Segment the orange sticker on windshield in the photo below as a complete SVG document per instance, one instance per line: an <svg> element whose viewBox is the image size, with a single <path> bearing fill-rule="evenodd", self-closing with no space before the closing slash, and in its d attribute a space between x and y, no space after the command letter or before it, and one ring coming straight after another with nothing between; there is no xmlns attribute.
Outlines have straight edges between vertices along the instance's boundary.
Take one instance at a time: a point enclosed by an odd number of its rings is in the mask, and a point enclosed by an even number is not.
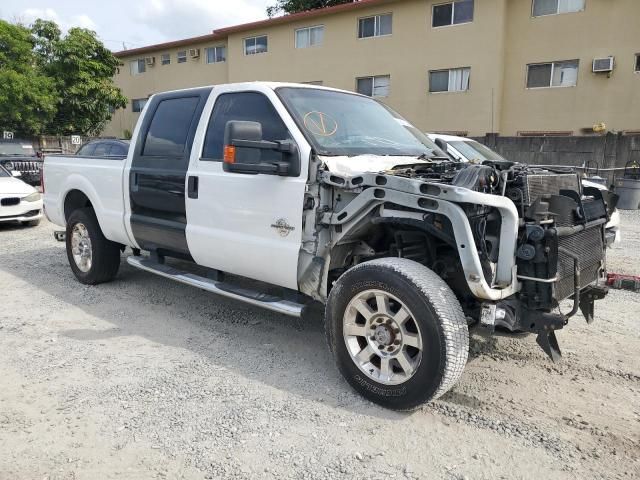
<svg viewBox="0 0 640 480"><path fill-rule="evenodd" d="M338 128L338 123L331 117L323 112L315 111L307 113L304 117L304 124L307 130L308 130L313 134L319 136L331 136L335 134Z"/></svg>

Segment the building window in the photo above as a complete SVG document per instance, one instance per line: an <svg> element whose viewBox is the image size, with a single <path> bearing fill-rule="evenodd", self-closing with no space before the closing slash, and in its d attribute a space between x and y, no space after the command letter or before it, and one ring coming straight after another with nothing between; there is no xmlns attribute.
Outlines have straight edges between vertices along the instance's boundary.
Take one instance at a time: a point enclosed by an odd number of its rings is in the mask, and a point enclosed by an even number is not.
<svg viewBox="0 0 640 480"><path fill-rule="evenodd" d="M221 63L226 61L226 46L218 46L205 49L206 57L206 63L208 64L217 63Z"/></svg>
<svg viewBox="0 0 640 480"><path fill-rule="evenodd" d="M187 61L187 57L186 50L182 50L184 51L178 51L177 54L177 63L184 63Z"/></svg>
<svg viewBox="0 0 640 480"><path fill-rule="evenodd" d="M362 77L356 79L356 88L358 93L372 97L386 97L389 95L390 85L390 76L387 75L380 76Z"/></svg>
<svg viewBox="0 0 640 480"><path fill-rule="evenodd" d="M135 112L141 112L145 105L148 99L146 98L143 98L139 99L132 99L132 111Z"/></svg>
<svg viewBox="0 0 640 480"><path fill-rule="evenodd" d="M324 37L324 26L317 26L298 29L295 32L295 48L305 48L322 45Z"/></svg>
<svg viewBox="0 0 640 480"><path fill-rule="evenodd" d="M537 64L531 64L527 66L527 88L571 87L577 85L577 80L579 60L570 60Z"/></svg>
<svg viewBox="0 0 640 480"><path fill-rule="evenodd" d="M636 54L635 59L635 72L640 73L640 54Z"/></svg>
<svg viewBox="0 0 640 480"><path fill-rule="evenodd" d="M268 53L268 40L267 36L258 36L244 39L245 49L245 55L251 55L264 53Z"/></svg>
<svg viewBox="0 0 640 480"><path fill-rule="evenodd" d="M145 72L146 70L146 66L144 58L140 59L130 61L130 67L131 75L137 75Z"/></svg>
<svg viewBox="0 0 640 480"><path fill-rule="evenodd" d="M170 54L162 54L161 57L161 65L169 65L171 62L171 58Z"/></svg>
<svg viewBox="0 0 640 480"><path fill-rule="evenodd" d="M469 90L470 82L470 67L463 67L465 68L460 68L441 70L429 71L429 92L433 93L442 92L460 92Z"/></svg>
<svg viewBox="0 0 640 480"><path fill-rule="evenodd" d="M579 12L584 10L585 6L585 0L533 0L532 10L532 14L534 17L567 13Z"/></svg>
<svg viewBox="0 0 640 480"><path fill-rule="evenodd" d="M473 22L474 4L474 0L460 0L452 2L432 6L432 27L438 27Z"/></svg>
<svg viewBox="0 0 640 480"><path fill-rule="evenodd" d="M392 35L392 14L385 14L383 15L378 15L359 19L358 38L366 38L389 35Z"/></svg>

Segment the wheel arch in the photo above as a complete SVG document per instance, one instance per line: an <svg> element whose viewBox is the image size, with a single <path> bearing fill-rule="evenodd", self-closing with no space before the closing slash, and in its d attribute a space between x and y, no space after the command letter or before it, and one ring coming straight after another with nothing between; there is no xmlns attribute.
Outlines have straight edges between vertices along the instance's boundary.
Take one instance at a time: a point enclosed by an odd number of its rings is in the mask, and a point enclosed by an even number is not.
<svg viewBox="0 0 640 480"><path fill-rule="evenodd" d="M68 191L64 197L63 206L63 210L65 222L69 220L70 215L76 210L89 207L95 211L93 204L90 199L82 190L74 188Z"/></svg>

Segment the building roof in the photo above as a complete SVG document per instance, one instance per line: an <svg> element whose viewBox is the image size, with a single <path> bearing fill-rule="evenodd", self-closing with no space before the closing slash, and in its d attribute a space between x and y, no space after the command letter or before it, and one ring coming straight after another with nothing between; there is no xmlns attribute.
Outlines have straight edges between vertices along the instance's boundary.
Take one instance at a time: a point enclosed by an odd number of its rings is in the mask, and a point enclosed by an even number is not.
<svg viewBox="0 0 640 480"><path fill-rule="evenodd" d="M162 43L131 49L119 51L113 54L117 57L125 57L133 55L136 55L183 46L191 45L195 43L220 40L226 38L226 35L218 35L214 33L210 34Z"/></svg>
<svg viewBox="0 0 640 480"><path fill-rule="evenodd" d="M146 46L138 48L119 51L113 54L117 57L123 57L147 53L170 48L190 45L197 43L211 41L215 41L227 38L230 34L270 27L276 25L291 23L303 19L319 17L392 2L396 0L354 0L353 2L319 9L309 10L253 22L217 29L210 34Z"/></svg>

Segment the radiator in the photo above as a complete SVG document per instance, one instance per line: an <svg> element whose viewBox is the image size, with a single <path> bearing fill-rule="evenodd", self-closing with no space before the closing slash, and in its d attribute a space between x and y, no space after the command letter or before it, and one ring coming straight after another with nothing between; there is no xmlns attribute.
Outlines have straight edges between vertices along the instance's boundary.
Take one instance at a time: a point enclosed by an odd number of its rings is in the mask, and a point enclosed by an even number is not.
<svg viewBox="0 0 640 480"><path fill-rule="evenodd" d="M584 287L594 282L598 279L602 261L604 254L604 248L602 234L602 226L597 226L578 233L576 234L559 238L559 248L563 248L579 257L580 275L580 286ZM558 258L558 268L557 272L558 280L556 284L556 299L559 301L568 297L574 293L574 260L569 256L559 251Z"/></svg>
<svg viewBox="0 0 640 480"><path fill-rule="evenodd" d="M581 192L579 178L577 174L574 173L570 174L529 174L524 177L523 204L530 205L543 195L558 195L561 190L572 190L577 192Z"/></svg>

